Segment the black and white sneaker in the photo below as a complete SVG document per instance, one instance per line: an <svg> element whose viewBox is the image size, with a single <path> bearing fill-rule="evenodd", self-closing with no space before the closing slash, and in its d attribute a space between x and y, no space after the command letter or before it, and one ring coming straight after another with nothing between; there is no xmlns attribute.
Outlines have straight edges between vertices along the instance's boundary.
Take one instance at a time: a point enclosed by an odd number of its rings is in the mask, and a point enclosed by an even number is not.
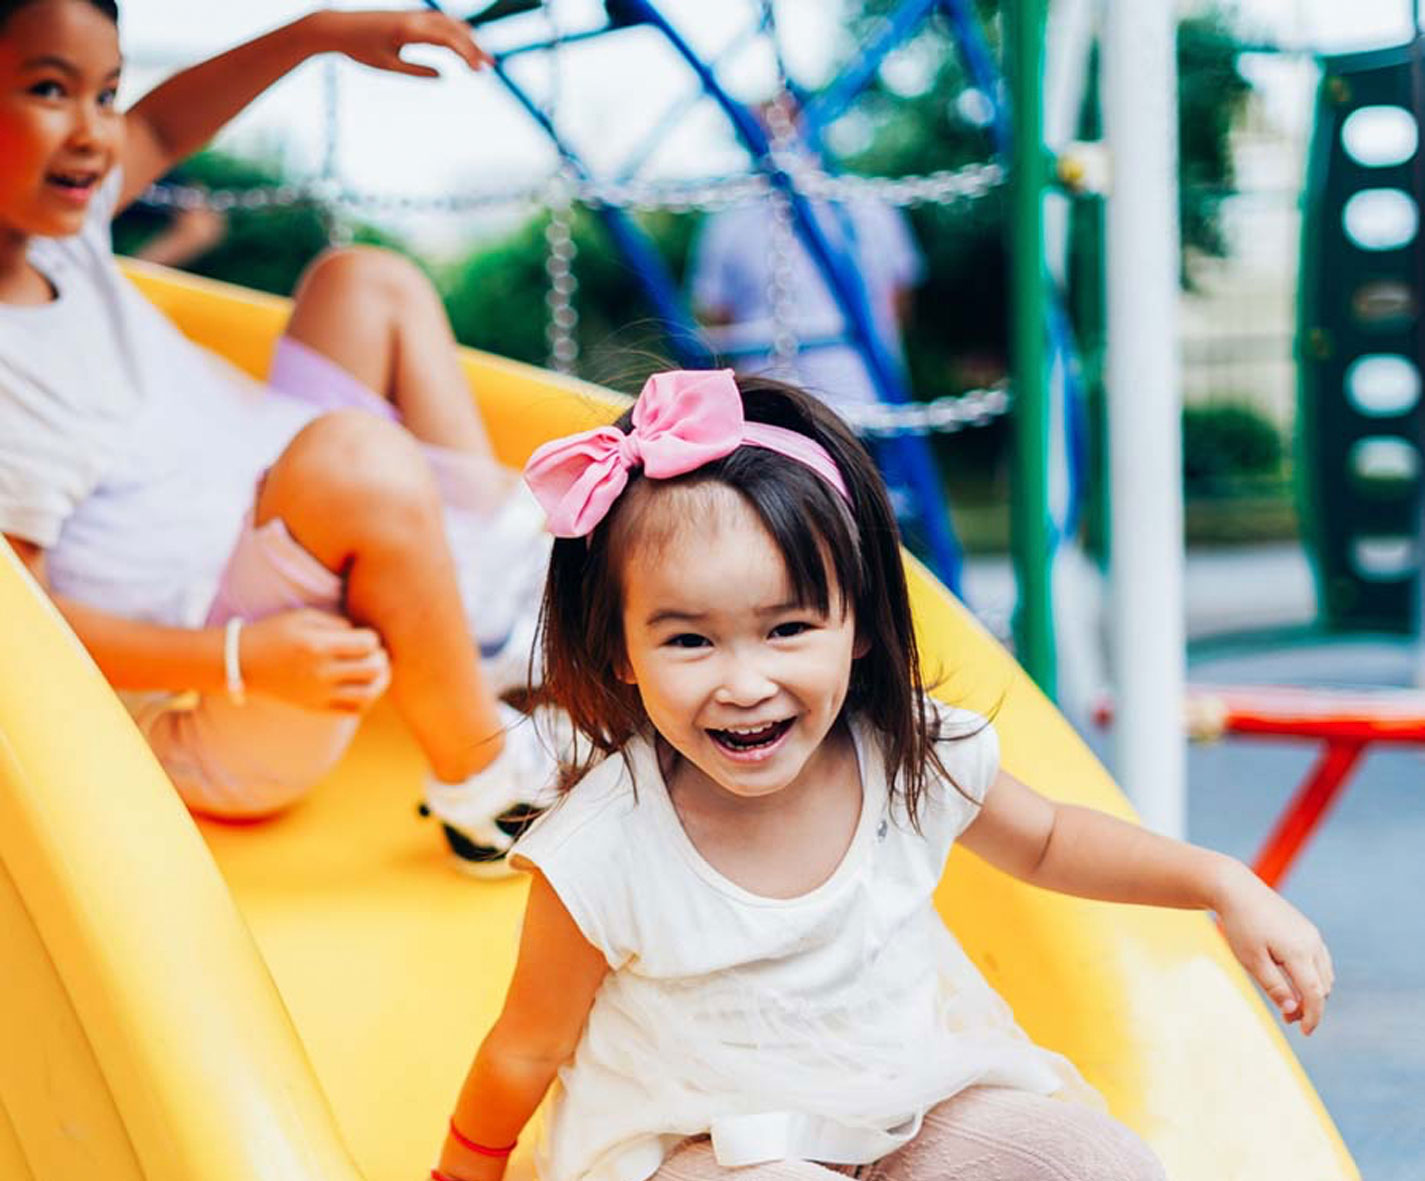
<svg viewBox="0 0 1425 1181"><path fill-rule="evenodd" d="M559 726L552 710L541 710L537 720L502 703L499 707L505 725L504 746L493 762L458 785L428 779L423 812L439 820L458 869L474 877L493 879L513 876L506 857L515 840L558 798L559 768L557 730L568 730L567 722Z"/></svg>

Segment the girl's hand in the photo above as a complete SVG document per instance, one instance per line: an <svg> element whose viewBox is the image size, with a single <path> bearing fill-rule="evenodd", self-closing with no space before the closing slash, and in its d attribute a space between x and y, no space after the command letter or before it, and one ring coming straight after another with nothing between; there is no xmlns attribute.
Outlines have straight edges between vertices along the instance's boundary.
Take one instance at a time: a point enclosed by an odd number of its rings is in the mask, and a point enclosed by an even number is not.
<svg viewBox="0 0 1425 1181"><path fill-rule="evenodd" d="M1294 907L1238 862L1229 876L1218 911L1223 931L1234 954L1278 1007L1287 1023L1300 1022L1304 1034L1310 1035L1318 1025L1335 979L1330 955L1318 930Z"/></svg>
<svg viewBox="0 0 1425 1181"><path fill-rule="evenodd" d="M400 54L410 45L432 45L450 49L475 71L490 64L492 59L478 46L466 25L446 15L433 11L331 11L318 12L308 18L312 34L323 51L340 52L354 60L377 69L419 77L439 77L439 71L431 67L407 61Z"/></svg>
<svg viewBox="0 0 1425 1181"><path fill-rule="evenodd" d="M310 607L271 616L245 626L240 634L239 663L247 689L313 710L361 713L372 707L390 683L390 660L376 631L357 626L343 617Z"/></svg>

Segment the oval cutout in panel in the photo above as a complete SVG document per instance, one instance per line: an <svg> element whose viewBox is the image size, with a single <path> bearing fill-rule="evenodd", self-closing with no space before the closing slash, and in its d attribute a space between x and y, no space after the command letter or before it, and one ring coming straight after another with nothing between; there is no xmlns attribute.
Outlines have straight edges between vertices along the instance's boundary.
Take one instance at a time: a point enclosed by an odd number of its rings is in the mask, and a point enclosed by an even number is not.
<svg viewBox="0 0 1425 1181"><path fill-rule="evenodd" d="M1345 376L1346 393L1351 405L1357 412L1370 417L1386 417L1407 413L1415 407L1421 395L1421 375L1418 367L1406 357L1387 354L1369 354L1359 358L1348 367Z"/></svg>
<svg viewBox="0 0 1425 1181"><path fill-rule="evenodd" d="M1348 237L1358 248L1369 251L1384 251L1402 248L1413 240L1417 232L1419 216L1416 204L1409 194L1400 189L1378 188L1359 191L1347 202L1343 210L1343 226Z"/></svg>
<svg viewBox="0 0 1425 1181"><path fill-rule="evenodd" d="M1398 496L1412 489L1420 471L1421 460L1419 450L1409 441L1395 436L1375 436L1358 440L1350 449L1348 462L1351 475L1363 492L1383 496Z"/></svg>
<svg viewBox="0 0 1425 1181"><path fill-rule="evenodd" d="M1413 288L1406 282L1390 279L1378 279L1361 284L1354 292L1351 301L1351 311L1357 323L1364 328L1385 330L1401 328L1409 324L1416 314L1417 304Z"/></svg>
<svg viewBox="0 0 1425 1181"><path fill-rule="evenodd" d="M1352 563L1359 576L1366 580L1379 582L1400 581L1413 576L1416 564L1416 544L1411 536L1370 536L1354 538L1351 548Z"/></svg>
<svg viewBox="0 0 1425 1181"><path fill-rule="evenodd" d="M1394 105L1373 105L1359 108L1344 121L1341 130L1342 145L1352 160L1364 167L1388 167L1405 163L1416 153L1419 138L1418 127L1414 116L1405 108Z"/></svg>

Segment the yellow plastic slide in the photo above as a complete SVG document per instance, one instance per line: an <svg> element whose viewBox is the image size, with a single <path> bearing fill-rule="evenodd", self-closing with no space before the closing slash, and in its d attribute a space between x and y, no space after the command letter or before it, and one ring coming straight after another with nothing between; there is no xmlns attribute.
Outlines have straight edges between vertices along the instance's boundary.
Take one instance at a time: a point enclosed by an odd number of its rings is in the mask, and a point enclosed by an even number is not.
<svg viewBox="0 0 1425 1181"><path fill-rule="evenodd" d="M308 802L269 824L227 827L190 820L125 713L66 626L8 551L0 552L0 1177L7 1181L413 1181L426 1176L469 1056L496 1013L514 954L524 883L475 884L450 872L434 825L416 817L422 759L394 715L378 710L341 766ZM1152 1142L1176 1181L1337 1181L1359 1175L1277 1026L1205 917L1079 902L1024 888L957 852L940 895L944 916L1033 1037L1071 1057L1119 1115ZM917 568L914 589L925 654L951 697L997 713L1008 768L1048 792L1126 814L1124 802L1100 766L1014 663L943 590ZM610 415L600 392L494 357L470 354L466 364L503 458L516 464L539 440ZM286 313L282 301L144 270L138 284L198 340L259 374ZM529 1170L527 1145L514 1168Z"/></svg>

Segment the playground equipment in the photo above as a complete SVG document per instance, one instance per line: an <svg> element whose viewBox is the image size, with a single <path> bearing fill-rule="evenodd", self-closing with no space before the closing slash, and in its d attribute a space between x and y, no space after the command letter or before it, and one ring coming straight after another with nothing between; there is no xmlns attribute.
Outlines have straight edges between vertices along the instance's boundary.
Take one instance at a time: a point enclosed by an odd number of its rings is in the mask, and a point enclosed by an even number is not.
<svg viewBox="0 0 1425 1181"><path fill-rule="evenodd" d="M37 1181L96 1176L112 1181L401 1181L420 1174L440 1139L445 1115L480 1033L493 1021L515 950L522 884L471 884L446 868L437 835L413 815L422 771L418 751L391 714L377 712L334 777L291 814L258 827L193 823L97 670L11 554L0 549L0 963L0 1177ZM1149 1139L1176 1179L1332 1181L1359 1176L1275 1023L1205 917L1091 903L1027 888L957 852L938 899L944 916L1032 1037L1071 1056L1116 1112ZM1062 717L959 605L912 562L913 599L928 668L955 670L949 690L977 709L995 709L1008 768L1059 796L1127 814L1122 798ZM525 366L473 354L465 359L501 457L517 463L542 439L610 417L614 404L599 390ZM134 277L189 335L260 374L287 311L283 301L147 270Z"/></svg>
<svg viewBox="0 0 1425 1181"><path fill-rule="evenodd" d="M1423 185L1418 114L1425 108L1419 43L1379 51L1322 58L1305 198L1299 320L1300 490L1306 536L1316 575L1322 621L1332 630L1418 631L1422 415L1420 362L1422 285L1419 198Z"/></svg>
<svg viewBox="0 0 1425 1181"><path fill-rule="evenodd" d="M858 352L882 402L848 414L878 453L889 481L912 507L910 530L923 542L932 569L953 589L960 590L962 557L925 435L978 425L1009 410L1008 391L995 388L924 404L914 402L893 348L878 331L845 235L836 232L838 202L871 199L896 204L968 202L982 198L1013 176L1016 194L1016 291L1020 314L1034 317L1016 349L1017 463L1014 535L1020 597L1016 621L1017 653L1038 683L1054 696L1055 648L1048 592L1053 552L1077 527L1085 440L1077 365L1067 319L1043 264L1042 199L1049 178L1039 150L1044 0L1023 5L1023 36L1013 40L1013 105L969 0L900 0L831 83L815 94L802 93L785 71L770 0L750 4L752 22L722 50L705 61L684 31L650 0L605 0L602 23L564 31L549 0L499 0L471 13L468 6L424 0L482 30L494 60L494 74L556 150L562 166L545 184L517 192L473 194L434 204L455 211L505 204L544 204L548 211L549 339L553 367L568 373L577 357L572 210L580 204L594 213L641 284L675 354L686 365L708 364L714 355L663 258L631 212L641 208L713 209L736 201L771 201L813 261L842 315L842 331L799 341L779 299L767 342L777 351L849 346ZM986 108L986 161L954 172L883 180L836 175L822 147L823 134L870 84L887 57L936 16L949 23L965 72ZM639 35L676 56L688 73L692 90L660 117L652 134L608 175L598 175L587 154L560 125L558 76L562 51L605 37ZM652 155L702 99L715 103L748 156L749 173L686 184L651 183L640 176ZM756 39L771 44L779 90L796 98L802 112L798 121L766 129L722 83L718 65ZM243 194L158 187L150 196L155 203L215 203L239 207L313 199L348 208L415 207L419 202L385 201L345 189L329 149L322 177L310 191L292 189ZM517 78L510 65L529 54L544 57L554 80L549 96L539 96ZM337 137L335 72L329 74L328 144ZM1061 473L1062 495L1050 500L1050 470ZM542 26L517 19L542 13ZM1014 150L1020 140L1036 146L1029 153Z"/></svg>

